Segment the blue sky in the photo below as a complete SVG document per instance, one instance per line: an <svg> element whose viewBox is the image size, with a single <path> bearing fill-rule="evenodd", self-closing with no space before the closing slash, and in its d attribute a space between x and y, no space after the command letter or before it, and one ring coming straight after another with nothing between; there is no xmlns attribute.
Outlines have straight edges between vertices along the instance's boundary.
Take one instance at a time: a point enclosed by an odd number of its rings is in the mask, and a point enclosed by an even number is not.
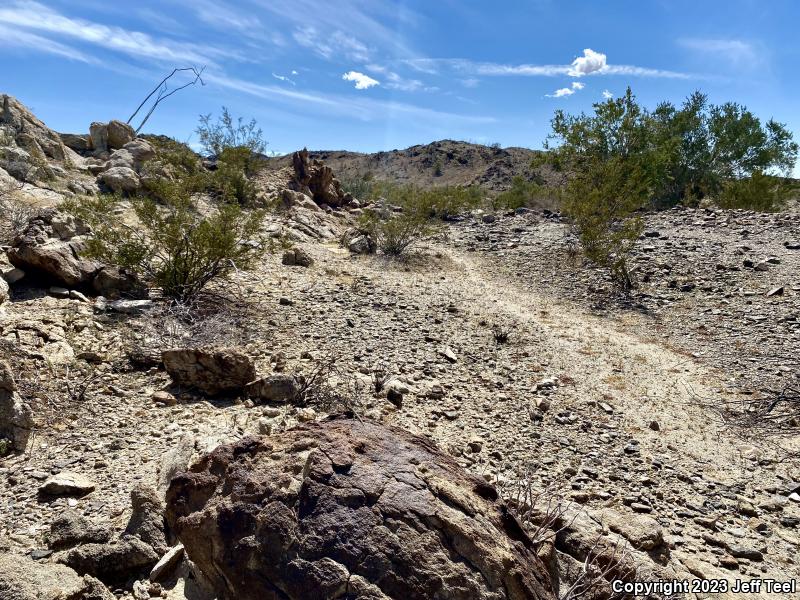
<svg viewBox="0 0 800 600"><path fill-rule="evenodd" d="M796 30L800 17L800 3L789 0L662 1L450 0L397 2L388 0L121 0L1 0L0 15L0 91L17 96L55 130L85 132L91 120L126 119L150 88L174 67L204 67L205 86L185 89L161 106L144 129L194 143L198 115L228 107L234 115L257 118L273 151L287 152L303 146L316 149L386 150L448 138L540 148L555 108L580 113L605 96L622 94L628 84L648 107L664 99L678 102L696 88L707 92L715 103L735 99L765 118L774 117L800 135L800 78L796 77L800 53Z"/></svg>

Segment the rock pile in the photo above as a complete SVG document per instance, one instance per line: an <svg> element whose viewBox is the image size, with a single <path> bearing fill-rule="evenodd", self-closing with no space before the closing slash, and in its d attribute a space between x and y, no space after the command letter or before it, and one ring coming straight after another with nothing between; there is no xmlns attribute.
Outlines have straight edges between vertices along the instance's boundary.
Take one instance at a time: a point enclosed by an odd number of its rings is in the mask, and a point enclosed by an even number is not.
<svg viewBox="0 0 800 600"><path fill-rule="evenodd" d="M271 598L330 598L494 600L553 599L551 579L531 542L492 487L461 469L453 458L439 451L430 441L399 429L341 418L294 428L274 438L247 438L235 444L221 446L183 474L174 477L167 494L167 521L184 545L187 554L222 595L247 600Z"/></svg>
<svg viewBox="0 0 800 600"><path fill-rule="evenodd" d="M294 172L294 178L290 185L291 189L312 197L315 202L333 207L340 207L350 203L353 199L351 195L344 192L338 179L334 177L333 170L318 160L309 163L308 149L304 149L293 154L292 161Z"/></svg>

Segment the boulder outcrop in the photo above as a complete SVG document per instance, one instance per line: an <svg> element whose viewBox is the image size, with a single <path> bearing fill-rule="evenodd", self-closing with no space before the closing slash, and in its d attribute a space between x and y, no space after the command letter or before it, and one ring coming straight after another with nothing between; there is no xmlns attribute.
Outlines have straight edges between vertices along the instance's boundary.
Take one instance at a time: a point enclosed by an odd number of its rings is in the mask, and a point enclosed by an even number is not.
<svg viewBox="0 0 800 600"><path fill-rule="evenodd" d="M550 577L533 544L490 484L465 472L450 456L440 452L431 441L397 428L345 418L337 418L292 429L272 438L246 438L238 443L221 446L190 469L174 478L167 493L167 522L185 546L186 553L224 596L244 600L334 598L489 600L554 599Z"/></svg>
<svg viewBox="0 0 800 600"><path fill-rule="evenodd" d="M241 352L227 348L183 348L166 350L161 355L166 370L176 384L190 388L195 388L208 395L242 392L245 386L256 378L256 371L252 360Z"/></svg>
<svg viewBox="0 0 800 600"><path fill-rule="evenodd" d="M101 267L98 262L80 257L85 247L85 235L89 233L89 228L72 216L61 213L54 209L46 209L32 219L7 253L9 260L14 266L29 272L46 276L49 282L70 287L77 286L89 283Z"/></svg>
<svg viewBox="0 0 800 600"><path fill-rule="evenodd" d="M311 196L317 204L325 204L332 207L338 207L348 204L354 198L342 190L339 180L335 178L332 169L316 159L310 163L307 149L293 153L292 162L294 174L290 187L294 190Z"/></svg>
<svg viewBox="0 0 800 600"><path fill-rule="evenodd" d="M7 253L9 261L13 266L42 279L48 285L92 288L96 293L109 297L125 296L139 298L147 296L146 288L133 273L108 266L82 256L91 230L75 216L59 212L55 209L44 209L37 214L17 238Z"/></svg>

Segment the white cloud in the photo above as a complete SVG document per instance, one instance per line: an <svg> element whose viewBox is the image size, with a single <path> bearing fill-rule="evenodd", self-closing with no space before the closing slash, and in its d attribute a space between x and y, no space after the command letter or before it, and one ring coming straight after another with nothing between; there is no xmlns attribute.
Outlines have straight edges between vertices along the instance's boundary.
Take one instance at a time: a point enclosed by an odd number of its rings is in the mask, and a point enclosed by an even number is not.
<svg viewBox="0 0 800 600"><path fill-rule="evenodd" d="M602 95L604 99L612 99L614 96L610 91L606 89L607 90L603 90Z"/></svg>
<svg viewBox="0 0 800 600"><path fill-rule="evenodd" d="M259 19L251 14L245 14L236 10L235 6L222 3L218 0L191 0L182 4L187 8L193 10L199 19L219 29L228 29L232 28L250 35L255 35L263 30L263 26Z"/></svg>
<svg viewBox="0 0 800 600"><path fill-rule="evenodd" d="M600 53L588 48L583 51L583 56L576 58L571 64L568 74L574 77L579 77L600 72L608 67L606 54Z"/></svg>
<svg viewBox="0 0 800 600"><path fill-rule="evenodd" d="M552 94L545 95L547 97L551 97L556 98L573 95L577 91L584 89L585 85L584 83L577 81L573 81L570 88L561 88L557 90Z"/></svg>
<svg viewBox="0 0 800 600"><path fill-rule="evenodd" d="M338 0L334 3L323 4L318 0L251 0L252 3L266 10L274 16L277 25L285 28L301 30L308 27L308 22L313 22L317 31L325 33L319 35L318 43L333 48L352 40L364 50L374 47L380 48L395 56L409 56L413 53L407 48L402 33L408 29L396 27L397 22L413 25L420 19L414 12L393 2L388 2L369 0ZM366 62L366 58L355 59L350 56L350 60L358 60ZM350 52L358 52L358 48L351 48ZM333 53L324 58L336 58ZM339 35L338 39L330 38Z"/></svg>
<svg viewBox="0 0 800 600"><path fill-rule="evenodd" d="M573 95L576 91L572 88L568 88L564 87L566 88L561 88L557 90L552 94L545 95L547 97L557 98L561 97Z"/></svg>
<svg viewBox="0 0 800 600"><path fill-rule="evenodd" d="M297 70L292 70L291 73L291 75L296 76L299 74Z"/></svg>
<svg viewBox="0 0 800 600"><path fill-rule="evenodd" d="M300 102L316 106L324 112L350 118L356 117L365 121L390 119L402 115L434 124L440 125L444 122L459 124L484 125L496 122L496 118L477 115L465 115L440 111L401 102L387 101L361 96L343 96L329 93L321 94L302 92L275 85L264 85L220 75L208 74L206 78L206 82L261 98L282 101L294 107Z"/></svg>
<svg viewBox="0 0 800 600"><path fill-rule="evenodd" d="M93 63L98 62L92 57L88 56L74 48L34 34L0 24L0 47L16 47L30 49L39 52L55 55L74 60L86 63Z"/></svg>
<svg viewBox="0 0 800 600"><path fill-rule="evenodd" d="M272 73L273 78L288 83L292 85L296 85L295 82L288 77L274 73Z"/></svg>
<svg viewBox="0 0 800 600"><path fill-rule="evenodd" d="M355 83L355 88L359 90L364 90L380 84L380 82L362 73L355 71L350 71L342 75L342 80L350 81Z"/></svg>
<svg viewBox="0 0 800 600"><path fill-rule="evenodd" d="M716 39L684 38L678 40L678 44L686 48L700 52L706 55L714 55L732 67L754 67L762 61L759 53L751 43L736 39Z"/></svg>
<svg viewBox="0 0 800 600"><path fill-rule="evenodd" d="M320 35L317 29L313 26L305 25L296 29L293 33L294 40L300 45L310 49L323 58L330 60L340 55L354 61L365 61L369 59L369 50L364 44L354 37L347 35L341 31L336 31L331 34Z"/></svg>

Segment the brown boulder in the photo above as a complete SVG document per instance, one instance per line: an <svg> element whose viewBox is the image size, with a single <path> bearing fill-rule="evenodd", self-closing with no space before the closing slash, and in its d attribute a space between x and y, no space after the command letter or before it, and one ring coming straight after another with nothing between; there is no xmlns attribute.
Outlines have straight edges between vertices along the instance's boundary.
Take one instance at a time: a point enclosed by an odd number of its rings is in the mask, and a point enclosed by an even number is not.
<svg viewBox="0 0 800 600"><path fill-rule="evenodd" d="M294 174L290 187L294 190L311 196L316 203L337 207L342 206L352 200L351 196L345 194L338 179L335 178L331 168L316 160L310 163L307 148L293 154L292 159Z"/></svg>
<svg viewBox="0 0 800 600"><path fill-rule="evenodd" d="M282 264L288 266L294 266L309 267L314 264L314 260L307 251L299 247L295 247L285 251L282 258Z"/></svg>
<svg viewBox="0 0 800 600"><path fill-rule="evenodd" d="M220 446L185 473L173 478L167 494L167 522L185 546L187 554L223 596L242 600L363 598L417 600L513 600L554 598L551 580L532 543L490 484L467 473L429 440L396 428L343 417L297 427L273 438L247 438L235 444Z"/></svg>
<svg viewBox="0 0 800 600"><path fill-rule="evenodd" d="M162 354L162 359L166 370L176 384L191 388L195 388L209 395L215 395L223 393L234 393L242 391L248 383L256 379L256 372L252 360L241 352L227 348L186 348L166 350Z"/></svg>

